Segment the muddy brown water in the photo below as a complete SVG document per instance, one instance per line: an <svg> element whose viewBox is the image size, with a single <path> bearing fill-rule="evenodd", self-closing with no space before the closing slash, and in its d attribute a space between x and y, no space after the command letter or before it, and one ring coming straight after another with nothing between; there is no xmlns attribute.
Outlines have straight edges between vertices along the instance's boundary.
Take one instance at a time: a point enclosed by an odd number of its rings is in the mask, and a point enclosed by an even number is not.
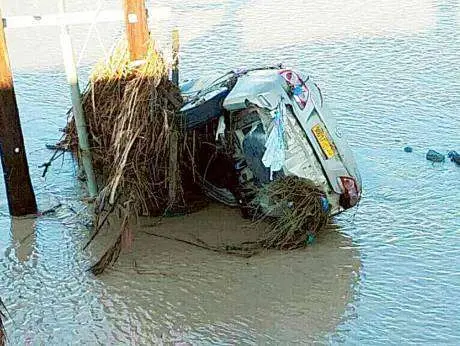
<svg viewBox="0 0 460 346"><path fill-rule="evenodd" d="M10 345L119 344L312 344L458 344L460 339L460 259L459 168L449 162L433 165L423 158L428 148L440 151L460 150L460 88L458 67L460 46L460 5L456 0L360 1L289 1L229 0L225 1L154 1L173 8L170 21L153 21L155 34L167 48L170 30L175 24L182 28L182 78L192 78L215 70L226 71L234 67L284 62L310 74L317 81L355 153L365 183L364 197L359 207L336 218L337 229L323 234L311 248L290 252L269 251L249 259L225 255L145 234L144 230L204 239L212 244L249 236L237 211L214 204L197 215L159 220L144 220L134 228L132 248L123 253L116 267L97 278L86 271L113 234L102 234L91 251L81 251L90 234L86 206L80 200L84 193L76 178L77 172L71 157L56 161L45 179L38 168L52 154L43 145L57 141L59 129L65 125L65 113L70 103L59 48L59 32L56 28L6 29L33 183L41 209L62 203L56 214L36 219L9 220L4 187L0 183L0 294L12 315L6 324ZM78 26L71 28L83 81L93 63L107 51L123 28L117 24L100 24L85 45L88 26ZM5 16L55 12L57 1L0 1ZM70 10L97 9L97 1L68 1ZM102 8L113 8L120 4L116 1L102 1ZM401 149L408 144L415 149L410 155Z"/></svg>

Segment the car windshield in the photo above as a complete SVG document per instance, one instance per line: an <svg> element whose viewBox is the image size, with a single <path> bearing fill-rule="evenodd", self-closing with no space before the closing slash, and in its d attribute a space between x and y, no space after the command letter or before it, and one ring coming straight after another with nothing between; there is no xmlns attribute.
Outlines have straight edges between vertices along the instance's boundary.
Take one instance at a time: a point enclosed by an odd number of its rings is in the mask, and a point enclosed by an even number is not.
<svg viewBox="0 0 460 346"><path fill-rule="evenodd" d="M200 84L201 90L198 91L197 96L200 96L204 94L208 93L221 87L223 83L227 81L233 73L231 72L230 72L215 78L215 75L213 76L200 81Z"/></svg>

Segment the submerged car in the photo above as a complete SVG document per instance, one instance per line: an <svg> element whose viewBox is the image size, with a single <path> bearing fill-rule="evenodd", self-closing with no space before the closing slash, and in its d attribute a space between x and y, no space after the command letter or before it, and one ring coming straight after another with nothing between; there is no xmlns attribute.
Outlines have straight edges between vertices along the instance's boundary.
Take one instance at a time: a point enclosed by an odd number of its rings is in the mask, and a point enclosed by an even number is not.
<svg viewBox="0 0 460 346"><path fill-rule="evenodd" d="M362 182L352 153L344 137L326 106L320 88L308 77L303 77L299 72L279 66L235 70L217 78L194 80L181 84L181 92L186 104L181 109L189 142L187 150L193 158L193 173L208 196L230 206L239 206L245 214L260 189L273 180L286 176L295 176L312 181L323 190L332 214L337 214L356 205L361 197Z"/></svg>

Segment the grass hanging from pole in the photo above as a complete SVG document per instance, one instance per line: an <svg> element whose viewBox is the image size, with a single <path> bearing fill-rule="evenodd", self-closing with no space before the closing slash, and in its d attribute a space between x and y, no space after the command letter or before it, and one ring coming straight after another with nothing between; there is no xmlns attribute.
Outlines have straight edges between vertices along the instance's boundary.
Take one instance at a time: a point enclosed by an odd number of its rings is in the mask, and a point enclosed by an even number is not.
<svg viewBox="0 0 460 346"><path fill-rule="evenodd" d="M93 163L99 182L100 191L95 204L96 215L95 232L99 231L100 219L105 220L107 216L129 205L130 216L151 215L161 215L169 206L168 185L171 179L176 179L177 192L176 203L183 203L180 176L169 177L168 173L170 137L175 131L180 138L178 110L182 103L179 89L168 78L168 67L163 56L153 47L155 43L151 42L144 64L137 65L130 62L127 43L122 40L108 60L97 64L91 74L89 83L83 95L83 107L87 124L93 159ZM65 131L66 135L62 144L76 151L78 140L74 120L71 118ZM117 250L112 249L115 255Z"/></svg>
<svg viewBox="0 0 460 346"><path fill-rule="evenodd" d="M96 65L91 75L89 83L83 95L83 103L92 149L93 163L98 175L101 188L97 203L101 211L110 204L114 204L117 196L121 196L120 203L130 202L133 211L140 215L154 215L162 212L167 204L169 141L172 131L178 131L178 118L175 114L182 102L179 90L168 78L168 69L163 57L151 46L144 64L137 66L130 63L126 42L122 41L108 60ZM65 141L68 147L76 148L78 141L74 122L71 120L67 128Z"/></svg>

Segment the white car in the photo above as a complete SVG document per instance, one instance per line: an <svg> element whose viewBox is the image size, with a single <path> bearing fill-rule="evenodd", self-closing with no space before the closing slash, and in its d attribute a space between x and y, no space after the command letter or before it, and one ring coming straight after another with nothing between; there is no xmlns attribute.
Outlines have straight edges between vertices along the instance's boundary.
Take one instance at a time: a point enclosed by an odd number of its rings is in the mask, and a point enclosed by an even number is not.
<svg viewBox="0 0 460 346"><path fill-rule="evenodd" d="M193 161L194 170L203 189L209 197L231 206L239 206L244 212L259 189L272 180L280 177L292 175L311 180L321 187L325 194L332 214L337 214L356 205L360 199L362 187L361 178L352 153L345 139L325 105L321 91L311 79L281 66L236 70L214 79L203 79L187 82L181 85L181 91L186 102L181 110L190 142L195 154Z"/></svg>

